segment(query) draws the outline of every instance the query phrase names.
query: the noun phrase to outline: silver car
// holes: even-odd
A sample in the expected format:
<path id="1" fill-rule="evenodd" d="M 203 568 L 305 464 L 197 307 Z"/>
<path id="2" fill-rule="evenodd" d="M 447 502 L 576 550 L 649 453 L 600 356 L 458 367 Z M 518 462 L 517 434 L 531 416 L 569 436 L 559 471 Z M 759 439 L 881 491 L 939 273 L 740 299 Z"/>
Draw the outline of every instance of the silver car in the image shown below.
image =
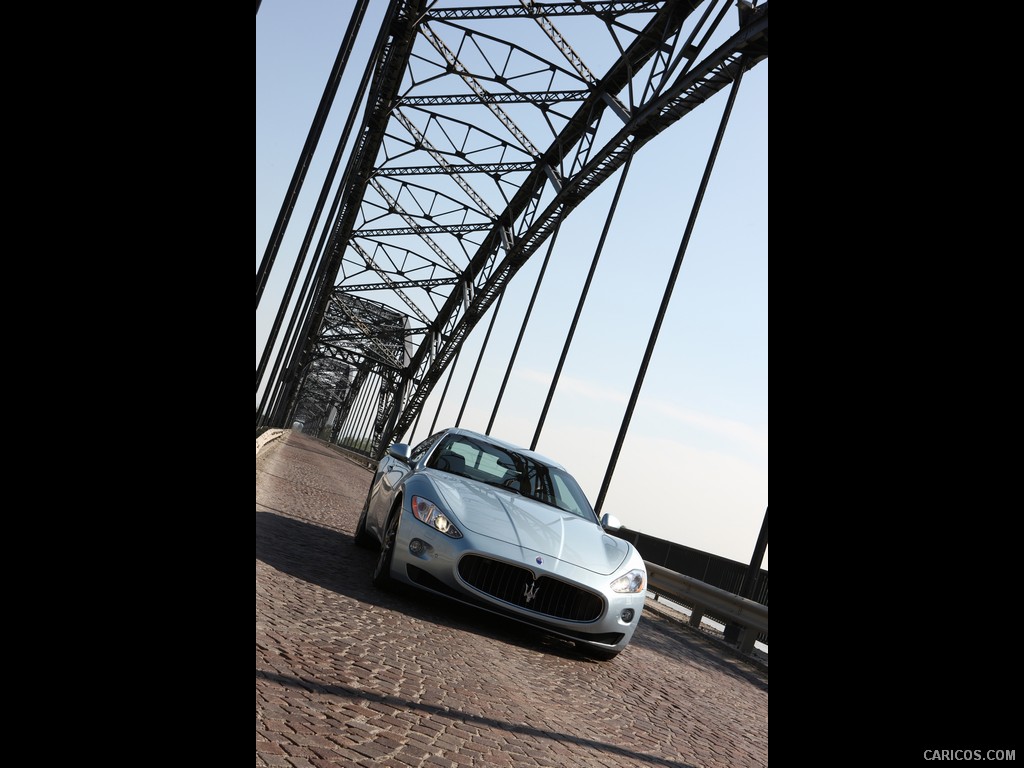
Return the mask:
<path id="1" fill-rule="evenodd" d="M 451 428 L 436 433 L 413 448 L 401 443 L 392 445 L 379 463 L 354 535 L 357 545 L 380 550 L 373 578 L 374 584 L 384 589 L 399 581 L 524 623 L 573 642 L 588 657 L 611 660 L 628 645 L 642 615 L 648 578 L 643 560 L 631 543 L 607 534 L 602 524 L 618 528 L 618 522 L 606 514 L 601 522 L 574 478 L 560 465 L 536 453 L 470 430 Z"/>

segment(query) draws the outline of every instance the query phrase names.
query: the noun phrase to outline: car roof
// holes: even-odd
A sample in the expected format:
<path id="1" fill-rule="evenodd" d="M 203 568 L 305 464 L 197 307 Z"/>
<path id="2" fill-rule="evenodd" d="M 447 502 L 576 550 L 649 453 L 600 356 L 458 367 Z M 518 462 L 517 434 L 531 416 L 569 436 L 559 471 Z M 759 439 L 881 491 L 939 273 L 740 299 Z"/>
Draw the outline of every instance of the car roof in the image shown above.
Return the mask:
<path id="1" fill-rule="evenodd" d="M 515 452 L 552 467 L 567 471 L 563 465 L 544 455 L 523 447 L 498 438 L 471 430 L 459 427 L 451 427 L 443 430 L 446 434 L 462 435 L 477 438 L 490 442 L 498 446 Z"/>

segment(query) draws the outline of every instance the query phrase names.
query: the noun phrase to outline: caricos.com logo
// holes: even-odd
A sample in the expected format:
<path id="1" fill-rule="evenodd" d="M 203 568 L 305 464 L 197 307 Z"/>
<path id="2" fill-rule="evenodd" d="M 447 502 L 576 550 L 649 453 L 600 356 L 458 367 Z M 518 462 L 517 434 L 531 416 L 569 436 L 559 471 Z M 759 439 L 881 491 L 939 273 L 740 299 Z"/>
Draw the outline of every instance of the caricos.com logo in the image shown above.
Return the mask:
<path id="1" fill-rule="evenodd" d="M 944 761 L 1015 761 L 1015 750 L 996 749 L 986 750 L 975 750 L 959 749 L 952 750 L 944 749 L 929 749 L 924 751 L 923 756 L 925 760 Z"/>

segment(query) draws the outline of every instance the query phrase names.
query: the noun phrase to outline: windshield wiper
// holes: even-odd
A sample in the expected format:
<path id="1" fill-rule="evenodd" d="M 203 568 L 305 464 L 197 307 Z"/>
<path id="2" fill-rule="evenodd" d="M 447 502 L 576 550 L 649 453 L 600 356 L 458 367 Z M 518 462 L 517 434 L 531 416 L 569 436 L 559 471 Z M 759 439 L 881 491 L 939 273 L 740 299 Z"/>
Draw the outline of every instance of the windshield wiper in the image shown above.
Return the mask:
<path id="1" fill-rule="evenodd" d="M 488 480 L 484 480 L 480 481 L 488 485 L 504 489 L 520 495 L 524 495 L 519 488 L 515 487 L 519 483 L 513 478 L 504 481 Z M 515 485 L 509 484 L 514 483 Z"/>

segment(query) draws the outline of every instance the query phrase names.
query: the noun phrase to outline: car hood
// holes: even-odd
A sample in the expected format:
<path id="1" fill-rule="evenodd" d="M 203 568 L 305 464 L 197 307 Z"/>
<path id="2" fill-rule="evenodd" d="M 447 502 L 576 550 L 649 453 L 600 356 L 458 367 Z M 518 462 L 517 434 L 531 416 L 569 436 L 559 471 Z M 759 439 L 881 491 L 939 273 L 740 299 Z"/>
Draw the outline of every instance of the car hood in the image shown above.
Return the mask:
<path id="1" fill-rule="evenodd" d="M 629 553 L 629 543 L 605 533 L 600 525 L 559 509 L 509 491 L 439 471 L 434 479 L 434 484 L 442 498 L 438 499 L 456 518 L 463 529 L 517 546 L 532 553 L 539 553 L 603 575 L 612 574 L 622 565 Z"/>

